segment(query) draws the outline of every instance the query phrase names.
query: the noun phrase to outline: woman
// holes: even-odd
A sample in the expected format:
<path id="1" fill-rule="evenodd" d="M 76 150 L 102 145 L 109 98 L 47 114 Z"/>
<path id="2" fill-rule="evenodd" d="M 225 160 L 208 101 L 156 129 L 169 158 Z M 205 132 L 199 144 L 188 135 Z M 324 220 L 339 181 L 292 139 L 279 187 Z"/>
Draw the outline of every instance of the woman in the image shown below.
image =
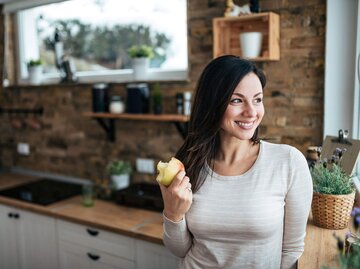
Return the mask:
<path id="1" fill-rule="evenodd" d="M 250 62 L 234 56 L 226 55 L 213 60 L 204 70 L 198 83 L 191 116 L 188 136 L 177 154 L 177 158 L 183 162 L 186 170 L 179 173 L 169 187 L 160 186 L 164 202 L 164 244 L 173 253 L 181 258 L 181 268 L 294 268 L 303 251 L 306 225 L 312 198 L 312 183 L 310 173 L 304 156 L 296 148 L 286 145 L 272 144 L 258 139 L 258 127 L 264 115 L 263 90 L 266 80 L 263 72 Z"/>

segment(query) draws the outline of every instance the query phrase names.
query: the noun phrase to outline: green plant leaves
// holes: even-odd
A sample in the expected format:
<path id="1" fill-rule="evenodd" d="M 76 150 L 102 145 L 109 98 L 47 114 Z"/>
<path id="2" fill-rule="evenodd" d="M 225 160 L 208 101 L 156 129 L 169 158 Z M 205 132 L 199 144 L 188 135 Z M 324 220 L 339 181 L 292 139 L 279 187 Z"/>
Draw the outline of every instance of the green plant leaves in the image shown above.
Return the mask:
<path id="1" fill-rule="evenodd" d="M 314 192 L 316 192 L 324 194 L 343 195 L 352 193 L 354 190 L 354 185 L 352 181 L 351 177 L 346 174 L 339 165 L 335 164 L 328 165 L 326 166 L 322 163 L 318 163 L 311 169 L 311 173 L 313 181 L 313 188 Z"/>

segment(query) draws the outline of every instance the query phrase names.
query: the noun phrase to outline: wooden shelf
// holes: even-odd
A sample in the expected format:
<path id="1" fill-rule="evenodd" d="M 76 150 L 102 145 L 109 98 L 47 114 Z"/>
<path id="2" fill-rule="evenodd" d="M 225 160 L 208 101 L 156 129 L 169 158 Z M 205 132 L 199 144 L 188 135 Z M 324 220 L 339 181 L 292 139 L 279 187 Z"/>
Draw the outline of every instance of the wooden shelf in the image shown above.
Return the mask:
<path id="1" fill-rule="evenodd" d="M 172 114 L 158 114 L 160 115 L 154 114 L 130 114 L 124 113 L 120 114 L 104 113 L 84 112 L 84 116 L 88 117 L 99 118 L 107 118 L 120 119 L 129 120 L 150 121 L 155 121 L 176 122 L 174 121 L 181 122 L 187 122 L 189 121 L 189 117 L 184 115 Z"/>
<path id="2" fill-rule="evenodd" d="M 106 113 L 102 113 L 86 112 L 82 114 L 86 117 L 90 117 L 96 119 L 106 132 L 107 134 L 108 140 L 115 142 L 115 120 L 124 120 L 147 121 L 170 122 L 174 124 L 181 135 L 184 139 L 187 135 L 188 127 L 189 117 L 184 115 L 172 114 L 158 114 L 160 115 L 152 114 L 130 114 L 124 113 L 120 114 Z"/>
<path id="3" fill-rule="evenodd" d="M 237 17 L 231 17 L 213 18 L 213 58 L 228 54 L 242 56 L 241 47 L 238 34 L 246 32 L 261 32 L 263 36 L 261 56 L 256 58 L 251 58 L 252 61 L 271 61 L 280 60 L 280 19 L 279 15 L 272 12 L 268 12 L 264 13 L 258 13 L 246 15 L 242 15 Z"/>

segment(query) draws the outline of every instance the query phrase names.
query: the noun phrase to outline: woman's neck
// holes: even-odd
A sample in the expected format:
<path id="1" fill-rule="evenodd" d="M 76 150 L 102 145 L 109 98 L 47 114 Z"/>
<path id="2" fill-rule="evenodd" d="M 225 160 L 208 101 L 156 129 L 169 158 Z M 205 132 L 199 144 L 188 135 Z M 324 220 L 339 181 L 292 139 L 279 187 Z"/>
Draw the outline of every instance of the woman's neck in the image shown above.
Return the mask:
<path id="1" fill-rule="evenodd" d="M 221 137 L 219 150 L 216 156 L 216 162 L 221 162 L 226 164 L 231 165 L 235 163 L 240 162 L 253 157 L 255 152 L 257 153 L 257 146 L 255 146 L 251 140 L 241 140 L 237 138 L 233 137 Z"/>

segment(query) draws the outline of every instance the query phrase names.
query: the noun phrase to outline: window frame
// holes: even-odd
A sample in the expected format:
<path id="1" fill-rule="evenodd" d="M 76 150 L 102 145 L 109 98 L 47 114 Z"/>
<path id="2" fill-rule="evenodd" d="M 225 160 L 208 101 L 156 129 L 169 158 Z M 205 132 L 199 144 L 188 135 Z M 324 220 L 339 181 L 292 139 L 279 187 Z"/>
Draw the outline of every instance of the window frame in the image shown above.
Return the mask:
<path id="1" fill-rule="evenodd" d="M 28 74 L 25 57 L 25 45 L 24 38 L 25 40 L 29 28 L 24 26 L 24 19 L 20 13 L 21 9 L 15 11 L 15 47 L 17 55 L 17 63 L 15 71 L 17 75 L 17 84 L 29 84 L 28 79 Z M 117 70 L 95 71 L 80 71 L 76 72 L 76 76 L 78 79 L 77 83 L 93 83 L 100 82 L 123 83 L 139 82 L 133 78 L 133 69 L 119 69 Z M 186 25 L 187 33 L 186 41 L 187 59 L 187 69 L 170 69 L 164 70 L 160 68 L 154 68 L 148 69 L 147 77 L 145 81 L 170 81 L 189 81 L 189 61 L 188 28 Z M 43 74 L 43 79 L 41 84 L 57 84 L 61 80 L 60 73 Z M 38 50 L 34 49 L 35 54 L 32 54 L 32 58 L 39 58 Z M 61 2 L 60 0 L 55 2 Z M 188 18 L 187 23 L 188 25 Z"/>

